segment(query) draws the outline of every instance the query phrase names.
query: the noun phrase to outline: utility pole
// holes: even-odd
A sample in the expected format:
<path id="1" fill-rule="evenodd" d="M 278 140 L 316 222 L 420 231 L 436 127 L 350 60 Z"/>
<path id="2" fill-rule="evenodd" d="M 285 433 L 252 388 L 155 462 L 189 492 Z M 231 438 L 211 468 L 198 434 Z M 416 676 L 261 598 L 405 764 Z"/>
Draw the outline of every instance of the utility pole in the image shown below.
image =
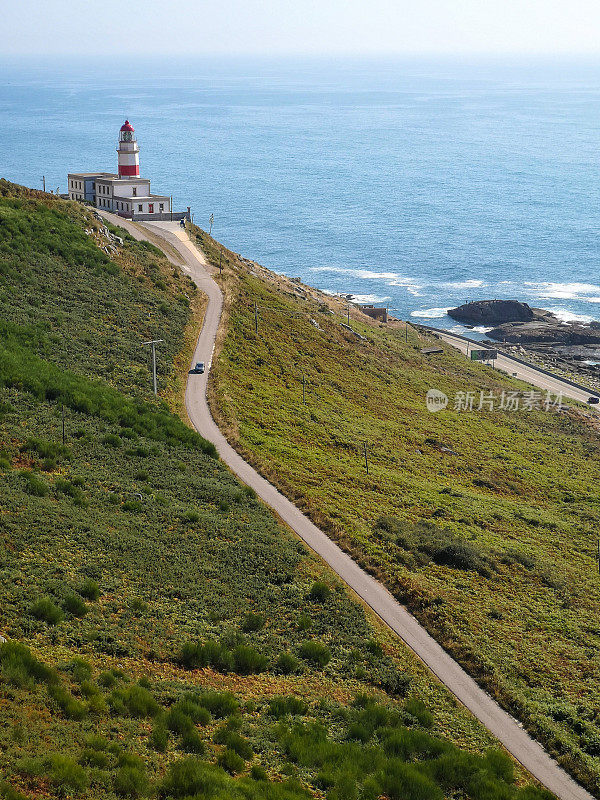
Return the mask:
<path id="1" fill-rule="evenodd" d="M 368 443 L 364 442 L 364 453 L 366 472 L 368 476 L 369 474 L 369 468 L 368 459 L 367 444 Z"/>
<path id="2" fill-rule="evenodd" d="M 255 333 L 258 333 L 258 309 L 256 301 L 254 304 L 255 324 Z"/>
<path id="3" fill-rule="evenodd" d="M 46 191 L 45 176 L 42 176 L 43 190 L 44 193 Z"/>
<path id="4" fill-rule="evenodd" d="M 152 349 L 152 360 L 153 382 L 153 386 L 154 394 L 157 395 L 157 383 L 156 360 L 156 345 L 164 341 L 165 340 L 154 340 L 142 343 L 144 347 L 150 345 Z"/>
<path id="5" fill-rule="evenodd" d="M 212 227 L 214 223 L 214 215 L 215 214 L 211 213 L 209 219 L 209 235 L 212 235 Z"/>

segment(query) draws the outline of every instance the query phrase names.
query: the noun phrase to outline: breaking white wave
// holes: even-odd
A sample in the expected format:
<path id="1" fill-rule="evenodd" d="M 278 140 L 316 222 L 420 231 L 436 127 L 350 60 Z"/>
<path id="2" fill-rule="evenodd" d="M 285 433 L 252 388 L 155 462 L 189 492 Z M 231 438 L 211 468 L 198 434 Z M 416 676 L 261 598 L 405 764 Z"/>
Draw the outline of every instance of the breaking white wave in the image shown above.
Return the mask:
<path id="1" fill-rule="evenodd" d="M 559 307 L 549 307 L 547 310 L 552 312 L 557 318 L 563 322 L 581 322 L 588 323 L 594 320 L 593 316 L 574 313 L 566 309 Z"/>
<path id="2" fill-rule="evenodd" d="M 400 287 L 405 288 L 411 295 L 418 296 L 423 286 L 413 279 L 394 272 L 377 272 L 365 269 L 354 269 L 330 266 L 312 267 L 309 271 L 320 273 L 333 273 L 345 275 L 364 280 L 374 280 L 385 281 L 387 286 Z"/>
<path id="3" fill-rule="evenodd" d="M 525 282 L 525 286 L 530 287 L 540 298 L 547 299 L 573 299 L 590 302 L 598 302 L 597 293 L 600 293 L 600 286 L 593 284 L 574 282 L 567 283 L 545 282 Z M 591 293 L 597 296 L 590 297 Z"/>
<path id="4" fill-rule="evenodd" d="M 454 282 L 447 282 L 443 284 L 445 287 L 455 289 L 460 289 L 479 288 L 485 286 L 486 284 L 483 280 L 475 279 L 467 279 L 469 280 Z"/>
<path id="5" fill-rule="evenodd" d="M 487 327 L 482 325 L 480 326 L 472 326 L 474 327 L 470 329 L 477 333 L 483 334 L 487 333 L 492 330 L 493 330 L 493 327 Z"/>
<path id="6" fill-rule="evenodd" d="M 359 304 L 380 303 L 387 301 L 392 298 L 388 296 L 380 296 L 369 294 L 354 294 L 351 301 Z"/>
<path id="7" fill-rule="evenodd" d="M 404 277 L 397 273 L 391 272 L 378 272 L 362 269 L 351 269 L 347 268 L 322 266 L 310 268 L 310 272 L 328 272 L 340 274 L 343 274 L 362 279 L 385 280 L 398 280 Z"/>
<path id="8" fill-rule="evenodd" d="M 417 317 L 421 318 L 432 319 L 443 318 L 447 313 L 450 307 L 439 308 L 434 308 L 424 309 L 413 311 L 409 314 L 413 317 Z"/>

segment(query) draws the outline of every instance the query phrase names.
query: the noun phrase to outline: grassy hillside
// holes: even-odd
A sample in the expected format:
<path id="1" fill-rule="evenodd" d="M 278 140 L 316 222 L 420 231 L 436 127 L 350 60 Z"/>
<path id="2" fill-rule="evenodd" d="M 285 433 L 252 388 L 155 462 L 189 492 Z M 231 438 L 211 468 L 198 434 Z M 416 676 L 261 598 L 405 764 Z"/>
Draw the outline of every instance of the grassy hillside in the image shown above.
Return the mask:
<path id="1" fill-rule="evenodd" d="M 176 379 L 172 366 L 198 301 L 192 286 L 150 245 L 112 240 L 83 208 L 0 182 L 0 291 L 4 316 L 0 328 L 0 605 L 2 609 L 0 655 L 0 797 L 11 799 L 60 797 L 263 798 L 271 800 L 379 798 L 507 797 L 522 800 L 550 797 L 525 783 L 483 729 L 436 683 L 398 641 L 373 621 L 334 578 L 215 458 L 214 450 L 151 395 L 148 355 L 140 342 L 161 337 L 160 386 L 166 392 Z"/>
<path id="2" fill-rule="evenodd" d="M 222 281 L 226 292 L 228 323 L 214 377 L 212 403 L 230 442 L 408 605 L 442 644 L 542 741 L 560 762 L 598 794 L 600 787 L 600 659 L 600 596 L 596 556 L 599 512 L 600 452 L 598 432 L 578 411 L 476 411 L 480 392 L 524 391 L 526 387 L 484 366 L 471 363 L 447 346 L 442 354 L 424 357 L 419 350 L 428 342 L 411 329 L 406 343 L 403 325 L 381 326 L 355 312 L 352 325 L 362 339 L 341 327 L 343 308 L 307 287 L 279 278 L 227 251 Z M 426 410 L 425 394 L 432 387 L 450 396 L 449 408 L 433 415 Z M 453 411 L 454 396 L 472 390 L 476 398 L 474 412 Z M 198 230 L 198 241 L 217 264 L 219 245 Z M 367 443 L 370 472 L 366 475 L 363 444 Z M 258 306 L 258 335 L 255 331 L 255 302 Z"/>

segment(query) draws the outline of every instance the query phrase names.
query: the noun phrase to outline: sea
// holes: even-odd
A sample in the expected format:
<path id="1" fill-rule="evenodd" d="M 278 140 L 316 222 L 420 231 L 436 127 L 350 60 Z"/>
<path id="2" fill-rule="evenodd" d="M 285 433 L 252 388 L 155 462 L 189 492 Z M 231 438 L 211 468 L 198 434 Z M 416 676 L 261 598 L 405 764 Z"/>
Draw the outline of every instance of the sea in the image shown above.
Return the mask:
<path id="1" fill-rule="evenodd" d="M 105 59 L 5 60 L 0 61 L 0 176 L 36 188 L 65 192 L 68 171 L 115 171 L 118 130 L 126 117 L 133 123 L 140 144 L 141 175 L 151 178 L 153 191 L 173 195 L 176 211 L 190 206 L 196 222 L 206 229 L 213 214 L 213 234 L 233 250 L 268 267 L 332 293 L 351 294 L 356 301 L 388 307 L 396 317 L 463 331 L 446 313 L 448 308 L 475 299 L 515 298 L 553 311 L 564 320 L 600 319 L 600 60 L 534 58 L 278 58 L 116 59 L 108 54 Z"/>

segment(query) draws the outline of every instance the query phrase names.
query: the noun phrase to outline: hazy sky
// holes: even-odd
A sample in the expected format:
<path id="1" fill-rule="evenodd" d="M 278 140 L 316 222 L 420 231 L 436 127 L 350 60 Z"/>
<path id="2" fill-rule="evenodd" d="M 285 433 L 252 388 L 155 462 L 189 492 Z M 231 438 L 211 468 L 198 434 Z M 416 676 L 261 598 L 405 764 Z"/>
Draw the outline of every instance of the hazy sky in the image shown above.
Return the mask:
<path id="1" fill-rule="evenodd" d="M 223 53 L 242 54 L 351 53 L 355 54 L 398 53 L 600 53 L 600 0 L 209 0 L 4 0 L 0 0 L 3 54 L 122 54 L 204 54 Z"/>

